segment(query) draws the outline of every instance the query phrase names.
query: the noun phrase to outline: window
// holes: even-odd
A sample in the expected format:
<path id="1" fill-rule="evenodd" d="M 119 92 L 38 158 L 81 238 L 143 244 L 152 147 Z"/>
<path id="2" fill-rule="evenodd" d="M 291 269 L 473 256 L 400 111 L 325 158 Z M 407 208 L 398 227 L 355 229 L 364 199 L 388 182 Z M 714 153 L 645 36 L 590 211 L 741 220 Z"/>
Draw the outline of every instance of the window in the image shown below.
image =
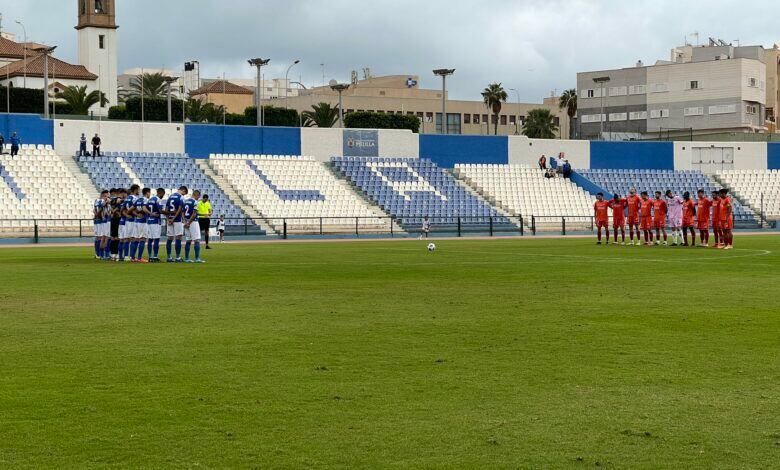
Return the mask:
<path id="1" fill-rule="evenodd" d="M 634 85 L 628 87 L 628 94 L 631 95 L 635 95 L 646 94 L 646 85 Z"/>
<path id="2" fill-rule="evenodd" d="M 651 110 L 650 113 L 650 117 L 651 119 L 664 118 L 668 118 L 669 116 L 669 110 L 667 109 L 659 109 L 655 110 Z"/>
<path id="3" fill-rule="evenodd" d="M 754 105 L 747 105 L 746 108 L 746 113 L 749 114 L 757 114 L 758 110 L 757 112 L 758 107 Z"/>
<path id="4" fill-rule="evenodd" d="M 630 112 L 629 115 L 629 119 L 632 120 L 643 120 L 647 119 L 647 111 L 641 111 L 637 112 Z"/>
<path id="5" fill-rule="evenodd" d="M 461 134 L 461 114 L 447 113 L 447 130 L 448 134 Z M 436 127 L 438 133 L 442 133 L 441 120 L 442 113 L 436 113 Z"/>
<path id="6" fill-rule="evenodd" d="M 667 92 L 668 90 L 668 85 L 665 83 L 655 83 L 657 84 L 652 84 L 650 87 L 651 92 L 654 93 L 658 93 Z"/>
<path id="7" fill-rule="evenodd" d="M 507 116 L 505 115 L 501 115 L 500 118 L 500 124 L 503 126 L 507 125 Z"/>
<path id="8" fill-rule="evenodd" d="M 386 95 L 386 91 L 382 90 L 379 93 L 380 96 L 384 96 Z"/>
<path id="9" fill-rule="evenodd" d="M 517 119 L 516 121 L 516 116 L 512 115 L 509 117 L 509 121 L 510 125 L 516 125 Z"/>
<path id="10" fill-rule="evenodd" d="M 748 78 L 748 86 L 750 87 L 757 88 L 758 86 L 758 80 L 755 78 L 752 77 Z"/>
<path id="11" fill-rule="evenodd" d="M 105 14 L 105 9 L 103 4 L 103 0 L 95 0 L 95 13 L 98 14 Z"/>
<path id="12" fill-rule="evenodd" d="M 584 97 L 588 98 L 592 98 L 596 97 L 595 92 L 595 90 L 591 89 L 586 89 L 588 90 L 584 90 Z"/>
<path id="13" fill-rule="evenodd" d="M 690 90 L 694 90 L 699 89 L 699 82 L 696 80 L 689 82 L 689 88 Z"/>
<path id="14" fill-rule="evenodd" d="M 728 105 L 717 105 L 709 107 L 708 112 L 710 115 L 723 114 L 736 113 L 736 105 L 732 104 Z"/>
<path id="15" fill-rule="evenodd" d="M 473 117 L 473 123 L 476 124 L 480 124 L 480 115 L 478 114 L 474 114 Z"/>
<path id="16" fill-rule="evenodd" d="M 488 115 L 486 114 L 482 114 L 482 122 L 484 123 L 488 123 Z"/>
<path id="17" fill-rule="evenodd" d="M 622 121 L 626 121 L 627 117 L 627 113 L 610 113 L 609 116 L 609 121 L 612 122 Z"/>
<path id="18" fill-rule="evenodd" d="M 105 49 L 105 35 L 99 35 L 99 49 Z"/>
<path id="19" fill-rule="evenodd" d="M 601 115 L 596 114 L 594 115 L 583 115 L 581 118 L 582 123 L 595 123 L 600 122 L 600 116 L 602 121 L 606 121 L 606 115 Z"/>
<path id="20" fill-rule="evenodd" d="M 491 124 L 495 124 L 494 125 L 498 123 L 498 117 L 494 114 L 490 116 L 491 118 Z"/>
<path id="21" fill-rule="evenodd" d="M 684 116 L 699 116 L 704 115 L 704 107 L 686 107 L 688 108 L 684 108 Z"/>
<path id="22" fill-rule="evenodd" d="M 422 112 L 417 112 L 416 114 L 418 118 L 422 119 L 424 117 L 424 113 Z"/>
<path id="23" fill-rule="evenodd" d="M 625 86 L 619 86 L 615 87 L 610 87 L 609 92 L 609 96 L 625 96 L 627 93 L 627 87 Z"/>
<path id="24" fill-rule="evenodd" d="M 427 112 L 425 117 L 425 121 L 428 123 L 434 122 L 433 121 L 433 113 L 431 112 Z"/>
<path id="25" fill-rule="evenodd" d="M 464 115 L 464 119 L 463 123 L 466 124 L 471 124 L 471 114 L 467 114 L 469 113 L 465 114 Z"/>

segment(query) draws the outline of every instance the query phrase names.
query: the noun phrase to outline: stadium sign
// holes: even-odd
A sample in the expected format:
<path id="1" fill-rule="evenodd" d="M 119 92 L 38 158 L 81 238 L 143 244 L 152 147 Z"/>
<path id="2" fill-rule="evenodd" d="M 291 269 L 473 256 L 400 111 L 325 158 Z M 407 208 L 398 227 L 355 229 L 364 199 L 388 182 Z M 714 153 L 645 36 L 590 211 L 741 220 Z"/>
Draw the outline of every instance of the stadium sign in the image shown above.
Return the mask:
<path id="1" fill-rule="evenodd" d="M 343 156 L 379 157 L 378 148 L 378 131 L 374 130 L 344 130 L 343 137 Z"/>

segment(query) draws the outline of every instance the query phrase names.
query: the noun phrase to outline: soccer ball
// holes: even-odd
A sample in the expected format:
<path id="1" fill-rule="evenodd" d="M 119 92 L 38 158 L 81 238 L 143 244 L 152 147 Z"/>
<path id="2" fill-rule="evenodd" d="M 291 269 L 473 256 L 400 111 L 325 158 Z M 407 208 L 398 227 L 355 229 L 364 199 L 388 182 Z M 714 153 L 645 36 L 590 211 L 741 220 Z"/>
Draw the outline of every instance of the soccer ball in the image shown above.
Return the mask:
<path id="1" fill-rule="evenodd" d="M 433 243 L 429 243 L 427 247 L 428 251 L 430 252 L 434 252 L 436 249 L 436 245 Z"/>

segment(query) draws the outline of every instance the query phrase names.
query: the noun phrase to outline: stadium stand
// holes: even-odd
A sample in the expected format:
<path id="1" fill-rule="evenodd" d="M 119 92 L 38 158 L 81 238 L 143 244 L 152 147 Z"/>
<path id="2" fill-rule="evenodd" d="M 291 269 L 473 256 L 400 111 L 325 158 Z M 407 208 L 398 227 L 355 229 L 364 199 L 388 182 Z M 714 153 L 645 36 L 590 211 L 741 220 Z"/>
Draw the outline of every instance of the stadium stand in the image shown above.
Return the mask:
<path id="1" fill-rule="evenodd" d="M 579 170 L 578 173 L 610 193 L 604 196 L 609 198 L 611 193 L 615 193 L 625 196 L 632 186 L 640 192 L 647 191 L 651 194 L 658 190 L 663 191 L 670 189 L 679 195 L 686 191 L 690 192 L 694 199 L 699 188 L 705 189 L 709 197 L 711 191 L 722 188 L 699 170 L 685 170 L 681 171 L 667 170 L 598 169 L 591 169 L 587 170 Z M 734 205 L 734 213 L 735 223 L 752 225 L 757 223 L 755 215 L 735 200 Z"/>
<path id="2" fill-rule="evenodd" d="M 389 231 L 391 222 L 384 213 L 354 192 L 347 182 L 339 178 L 322 162 L 304 156 L 252 155 L 213 155 L 208 161 L 216 173 L 226 179 L 244 201 L 261 213 L 267 222 L 277 230 L 286 222 L 288 231 L 319 230 L 321 226 L 323 232 L 354 232 L 356 223 L 360 225 L 360 231 Z"/>
<path id="3" fill-rule="evenodd" d="M 29 232 L 37 220 L 39 230 L 55 233 L 63 233 L 72 232 L 82 227 L 87 233 L 91 233 L 91 223 L 81 222 L 77 219 L 92 218 L 93 189 L 83 187 L 76 176 L 69 169 L 61 157 L 49 146 L 23 145 L 18 155 L 13 157 L 7 154 L 0 155 L 0 225 L 6 232 Z"/>
<path id="4" fill-rule="evenodd" d="M 128 187 L 133 184 L 137 184 L 155 189 L 162 186 L 168 195 L 182 185 L 186 185 L 191 191 L 197 189 L 209 195 L 213 208 L 214 218 L 225 213 L 227 225 L 244 225 L 246 216 L 241 209 L 234 205 L 221 189 L 212 181 L 195 165 L 194 160 L 185 155 L 179 154 L 120 153 L 106 152 L 104 156 L 97 157 L 76 155 L 79 165 L 86 170 L 97 187 L 107 189 L 114 187 Z"/>
<path id="5" fill-rule="evenodd" d="M 716 179 L 724 186 L 730 189 L 736 197 L 747 204 L 755 212 L 762 215 L 769 220 L 780 220 L 780 172 L 776 170 L 726 170 L 716 175 Z"/>
<path id="6" fill-rule="evenodd" d="M 333 166 L 361 191 L 374 201 L 386 212 L 399 219 L 404 227 L 421 225 L 423 217 L 428 216 L 434 225 L 451 224 L 471 224 L 486 225 L 492 221 L 495 225 L 515 227 L 510 220 L 459 183 L 454 177 L 428 159 L 400 158 L 336 157 L 332 159 Z"/>
<path id="7" fill-rule="evenodd" d="M 454 166 L 456 175 L 469 184 L 488 201 L 502 208 L 512 215 L 523 216 L 525 224 L 530 224 L 533 216 L 536 228 L 543 229 L 547 226 L 558 228 L 560 219 L 565 217 L 568 223 L 579 225 L 585 224 L 589 226 L 593 212 L 593 197 L 581 188 L 566 178 L 545 178 L 542 170 L 524 165 L 458 164 Z"/>

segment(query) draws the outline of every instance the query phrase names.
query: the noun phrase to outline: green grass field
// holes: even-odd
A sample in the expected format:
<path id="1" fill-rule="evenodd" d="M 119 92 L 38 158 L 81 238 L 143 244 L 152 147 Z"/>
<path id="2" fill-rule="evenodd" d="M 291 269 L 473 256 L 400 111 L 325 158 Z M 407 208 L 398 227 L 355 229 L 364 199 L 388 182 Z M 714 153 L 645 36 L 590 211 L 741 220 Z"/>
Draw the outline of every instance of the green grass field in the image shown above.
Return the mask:
<path id="1" fill-rule="evenodd" d="M 427 253 L 424 242 L 314 243 L 217 246 L 207 253 L 208 265 L 118 265 L 92 261 L 89 248 L 0 249 L 0 468 L 168 467 L 277 468 L 317 467 L 624 468 L 777 468 L 780 456 L 780 237 L 737 237 L 735 251 L 672 248 L 598 247 L 590 239 L 439 241 L 437 253 Z"/>

